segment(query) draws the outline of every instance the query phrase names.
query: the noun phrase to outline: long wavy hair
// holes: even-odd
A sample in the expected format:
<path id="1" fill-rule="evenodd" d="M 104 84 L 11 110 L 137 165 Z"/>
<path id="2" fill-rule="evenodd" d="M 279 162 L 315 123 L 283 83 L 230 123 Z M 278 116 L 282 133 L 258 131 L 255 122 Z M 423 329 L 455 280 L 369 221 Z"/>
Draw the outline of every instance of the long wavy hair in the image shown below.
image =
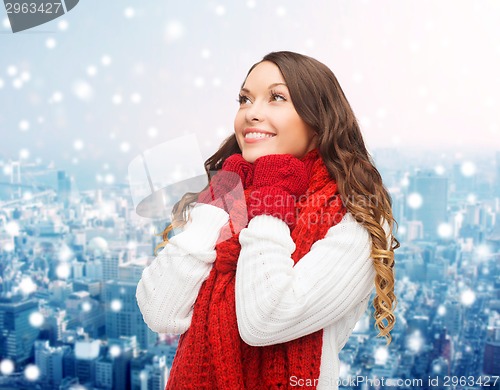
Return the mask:
<path id="1" fill-rule="evenodd" d="M 279 68 L 287 85 L 294 106 L 299 116 L 314 130 L 318 137 L 318 150 L 332 178 L 336 181 L 341 198 L 346 208 L 369 232 L 372 242 L 371 256 L 376 273 L 375 280 L 376 293 L 373 301 L 375 325 L 379 332 L 377 337 L 385 337 L 388 345 L 392 339 L 390 332 L 393 328 L 396 320 L 394 312 L 397 302 L 394 290 L 395 286 L 394 251 L 400 245 L 393 233 L 393 228 L 396 223 L 392 213 L 392 200 L 365 146 L 357 120 L 334 74 L 327 66 L 313 58 L 289 51 L 281 51 L 268 53 L 263 59 L 252 66 L 246 76 L 261 62 L 270 61 Z M 160 234 L 164 240 L 155 249 L 163 248 L 168 242 L 169 233 L 174 229 L 183 226 L 189 218 L 189 209 L 200 193 L 186 193 L 173 207 L 171 224 Z M 210 180 L 209 171 L 218 171 L 227 157 L 241 152 L 234 134 L 225 139 L 219 148 L 204 164 L 208 179 Z M 388 238 L 381 223 L 385 220 L 389 224 L 390 232 Z"/>

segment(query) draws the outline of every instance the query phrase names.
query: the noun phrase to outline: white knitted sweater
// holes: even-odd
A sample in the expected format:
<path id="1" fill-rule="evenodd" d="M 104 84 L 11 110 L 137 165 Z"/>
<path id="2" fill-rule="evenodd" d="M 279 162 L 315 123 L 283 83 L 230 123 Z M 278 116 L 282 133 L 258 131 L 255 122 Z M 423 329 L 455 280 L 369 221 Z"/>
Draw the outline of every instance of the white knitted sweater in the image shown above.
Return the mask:
<path id="1" fill-rule="evenodd" d="M 237 265 L 235 289 L 237 322 L 241 338 L 249 345 L 262 346 L 286 342 L 323 329 L 323 345 L 318 389 L 336 389 L 339 372 L 339 353 L 346 343 L 356 323 L 367 308 L 370 295 L 374 287 L 375 272 L 370 255 L 371 249 L 371 239 L 366 229 L 354 219 L 349 212 L 340 222 L 330 228 L 324 238 L 313 244 L 310 251 L 295 266 L 291 256 L 295 249 L 288 226 L 278 218 L 266 215 L 254 217 L 239 235 L 241 250 Z M 144 271 L 137 287 L 136 298 L 145 322 L 154 332 L 182 334 L 189 328 L 194 304 L 201 286 L 208 276 L 216 256 L 215 245 L 221 229 L 228 221 L 228 214 L 223 210 L 211 205 L 199 204 L 191 210 L 191 219 L 185 226 L 183 231 L 172 238 L 148 267 Z M 291 377 L 290 384 L 297 385 L 313 378 Z M 388 235 L 388 224 L 384 225 Z"/>

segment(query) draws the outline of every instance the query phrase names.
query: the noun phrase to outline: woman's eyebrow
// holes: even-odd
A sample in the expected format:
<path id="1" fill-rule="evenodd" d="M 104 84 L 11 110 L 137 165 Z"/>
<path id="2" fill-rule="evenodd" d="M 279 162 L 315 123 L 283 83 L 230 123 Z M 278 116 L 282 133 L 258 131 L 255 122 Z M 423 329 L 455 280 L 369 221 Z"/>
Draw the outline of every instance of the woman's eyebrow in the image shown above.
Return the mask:
<path id="1" fill-rule="evenodd" d="M 286 87 L 287 86 L 286 83 L 282 83 L 280 82 L 278 83 L 274 83 L 268 86 L 268 89 L 271 89 L 277 86 L 282 85 Z M 246 93 L 250 93 L 250 90 L 242 86 L 241 91 Z"/>
<path id="2" fill-rule="evenodd" d="M 278 83 L 274 83 L 269 86 L 268 89 L 271 89 L 277 86 L 282 85 L 286 87 L 287 86 L 286 83 L 282 83 L 280 82 Z"/>

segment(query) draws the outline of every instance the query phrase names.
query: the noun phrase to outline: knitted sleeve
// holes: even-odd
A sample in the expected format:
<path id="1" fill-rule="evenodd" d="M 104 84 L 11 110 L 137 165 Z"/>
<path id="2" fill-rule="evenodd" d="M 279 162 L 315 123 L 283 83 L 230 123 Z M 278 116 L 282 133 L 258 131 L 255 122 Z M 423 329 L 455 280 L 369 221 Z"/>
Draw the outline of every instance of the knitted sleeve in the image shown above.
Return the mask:
<path id="1" fill-rule="evenodd" d="M 375 270 L 371 258 L 371 238 L 367 230 L 352 217 L 351 213 L 346 213 L 342 221 L 330 228 L 324 238 L 313 244 L 310 251 L 295 266 L 291 256 L 296 248 L 286 224 L 277 218 L 267 215 L 256 216 L 241 233 L 239 239 L 242 247 L 238 261 L 235 286 L 237 319 L 240 335 L 247 344 L 255 346 L 265 346 L 290 341 L 332 325 L 352 310 L 370 295 L 374 287 Z"/>
<path id="2" fill-rule="evenodd" d="M 208 276 L 216 256 L 215 245 L 221 229 L 228 221 L 228 214 L 223 210 L 215 206 L 204 204 L 199 204 L 190 211 L 191 220 L 185 225 L 184 230 L 169 240 L 167 244 L 149 266 L 144 269 L 136 290 L 136 298 L 144 320 L 151 330 L 160 333 L 182 334 L 190 327 L 193 306 L 201 286 Z"/>

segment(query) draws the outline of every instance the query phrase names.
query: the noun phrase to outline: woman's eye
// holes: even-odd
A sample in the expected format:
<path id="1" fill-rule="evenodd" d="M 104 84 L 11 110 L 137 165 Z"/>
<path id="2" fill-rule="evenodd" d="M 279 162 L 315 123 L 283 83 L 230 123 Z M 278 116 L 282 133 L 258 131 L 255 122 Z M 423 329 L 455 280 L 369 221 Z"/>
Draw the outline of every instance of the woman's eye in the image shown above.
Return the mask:
<path id="1" fill-rule="evenodd" d="M 273 93 L 272 96 L 272 100 L 277 101 L 286 101 L 286 98 L 282 95 L 277 93 Z"/>
<path id="2" fill-rule="evenodd" d="M 246 104 L 251 103 L 250 99 L 247 96 L 241 95 L 240 94 L 238 100 L 239 104 Z"/>

